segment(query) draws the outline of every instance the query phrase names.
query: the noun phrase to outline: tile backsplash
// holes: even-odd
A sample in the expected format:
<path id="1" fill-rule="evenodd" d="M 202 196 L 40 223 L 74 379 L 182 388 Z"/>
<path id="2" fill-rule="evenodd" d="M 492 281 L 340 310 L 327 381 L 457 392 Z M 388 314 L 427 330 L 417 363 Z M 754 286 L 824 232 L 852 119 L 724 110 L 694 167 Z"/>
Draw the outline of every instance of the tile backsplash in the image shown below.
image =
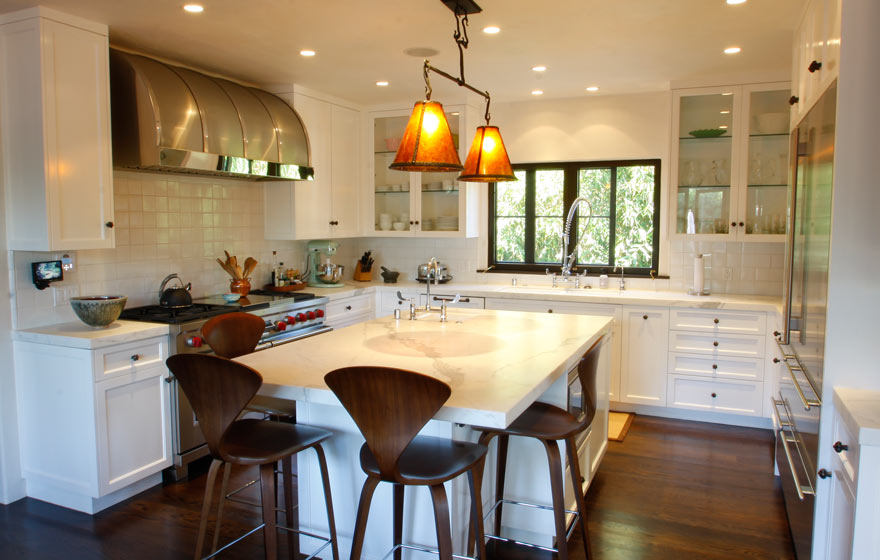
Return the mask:
<path id="1" fill-rule="evenodd" d="M 269 281 L 273 257 L 291 267 L 303 270 L 306 254 L 306 241 L 268 241 L 264 239 L 263 190 L 260 184 L 235 180 L 118 171 L 114 175 L 116 242 L 115 249 L 75 251 L 75 270 L 65 274 L 65 280 L 41 291 L 32 284 L 30 263 L 62 257 L 60 253 L 16 251 L 10 255 L 11 300 L 14 306 L 14 328 L 26 328 L 76 319 L 65 298 L 78 295 L 121 294 L 129 297 L 129 307 L 156 303 L 161 280 L 174 271 L 191 284 L 194 298 L 228 291 L 229 278 L 216 262 L 226 249 L 242 262 L 250 255 L 260 262 L 251 280 L 254 287 Z M 669 252 L 669 280 L 630 279 L 631 288 L 684 291 L 692 285 L 694 256 L 698 253 L 711 254 L 706 260 L 706 286 L 715 293 L 782 296 L 784 246 L 780 243 L 694 242 L 677 240 L 663 245 Z M 419 265 L 434 256 L 447 265 L 456 283 L 506 283 L 510 275 L 476 273 L 485 261 L 486 239 L 359 238 L 340 240 L 340 249 L 333 261 L 346 266 L 345 278 L 350 279 L 357 257 L 371 249 L 376 263 L 401 272 L 401 280 L 413 280 Z M 544 277 L 520 275 L 526 283 L 543 283 Z M 380 280 L 378 267 L 373 279 Z"/>

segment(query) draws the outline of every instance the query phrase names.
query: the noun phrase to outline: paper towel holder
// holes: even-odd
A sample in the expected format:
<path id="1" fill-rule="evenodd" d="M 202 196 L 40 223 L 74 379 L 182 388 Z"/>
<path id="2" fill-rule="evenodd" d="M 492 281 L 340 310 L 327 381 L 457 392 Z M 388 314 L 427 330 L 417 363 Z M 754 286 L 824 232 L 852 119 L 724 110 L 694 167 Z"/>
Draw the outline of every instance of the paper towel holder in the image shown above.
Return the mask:
<path id="1" fill-rule="evenodd" d="M 688 295 L 699 296 L 707 296 L 711 294 L 710 290 L 705 289 L 705 268 L 703 264 L 703 257 L 711 256 L 711 254 L 698 254 L 695 256 L 694 263 L 694 285 L 687 293 Z"/>

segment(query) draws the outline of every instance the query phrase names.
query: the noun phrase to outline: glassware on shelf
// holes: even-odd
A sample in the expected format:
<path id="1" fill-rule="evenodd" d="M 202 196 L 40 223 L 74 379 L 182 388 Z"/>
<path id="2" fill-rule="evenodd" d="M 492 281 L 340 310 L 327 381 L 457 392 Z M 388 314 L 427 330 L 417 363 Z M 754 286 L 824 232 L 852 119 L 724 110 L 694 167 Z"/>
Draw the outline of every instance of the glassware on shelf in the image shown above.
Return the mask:
<path id="1" fill-rule="evenodd" d="M 700 168 L 701 166 L 699 160 L 684 160 L 683 165 L 684 169 L 682 186 L 697 187 L 703 183 L 703 174 Z"/>

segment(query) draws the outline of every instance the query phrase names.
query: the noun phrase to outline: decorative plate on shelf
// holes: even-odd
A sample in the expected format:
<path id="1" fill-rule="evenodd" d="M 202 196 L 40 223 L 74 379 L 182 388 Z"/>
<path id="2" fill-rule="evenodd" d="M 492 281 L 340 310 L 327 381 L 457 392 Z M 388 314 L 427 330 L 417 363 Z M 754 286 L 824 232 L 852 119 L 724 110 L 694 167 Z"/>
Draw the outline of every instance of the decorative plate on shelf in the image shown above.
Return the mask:
<path id="1" fill-rule="evenodd" d="M 699 138 L 706 138 L 717 137 L 721 136 L 727 132 L 727 129 L 699 129 L 691 131 L 687 134 Z"/>

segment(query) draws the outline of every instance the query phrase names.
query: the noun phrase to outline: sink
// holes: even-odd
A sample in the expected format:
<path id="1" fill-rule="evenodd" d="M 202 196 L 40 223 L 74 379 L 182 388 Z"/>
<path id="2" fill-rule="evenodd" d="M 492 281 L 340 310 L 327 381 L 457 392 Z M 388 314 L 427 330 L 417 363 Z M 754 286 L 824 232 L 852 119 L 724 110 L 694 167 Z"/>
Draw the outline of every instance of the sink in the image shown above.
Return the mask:
<path id="1" fill-rule="evenodd" d="M 572 286 L 562 286 L 555 288 L 548 286 L 540 286 L 518 285 L 516 286 L 509 286 L 499 289 L 503 292 L 514 293 L 520 293 L 524 292 L 546 294 L 579 294 L 588 295 L 593 292 L 602 293 L 602 290 L 575 288 Z"/>

